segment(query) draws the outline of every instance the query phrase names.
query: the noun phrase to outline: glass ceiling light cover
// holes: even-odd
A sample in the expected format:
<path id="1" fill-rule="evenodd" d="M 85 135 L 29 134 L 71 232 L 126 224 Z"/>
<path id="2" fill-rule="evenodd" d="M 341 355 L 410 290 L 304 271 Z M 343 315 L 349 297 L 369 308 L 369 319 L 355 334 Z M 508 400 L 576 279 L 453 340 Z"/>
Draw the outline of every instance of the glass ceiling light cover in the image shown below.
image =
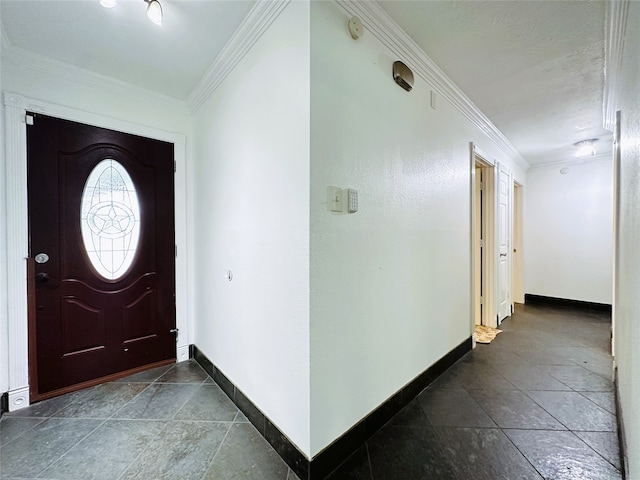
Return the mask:
<path id="1" fill-rule="evenodd" d="M 147 5 L 147 15 L 150 20 L 154 23 L 158 25 L 162 25 L 163 21 L 163 12 L 161 4 L 158 0 L 143 0 Z M 99 0 L 99 2 L 103 7 L 108 8 L 112 8 L 116 6 L 118 0 Z"/>
<path id="2" fill-rule="evenodd" d="M 157 0 L 148 0 L 147 14 L 148 18 L 154 23 L 158 25 L 162 25 L 163 19 L 163 13 L 162 8 L 160 4 Z"/>

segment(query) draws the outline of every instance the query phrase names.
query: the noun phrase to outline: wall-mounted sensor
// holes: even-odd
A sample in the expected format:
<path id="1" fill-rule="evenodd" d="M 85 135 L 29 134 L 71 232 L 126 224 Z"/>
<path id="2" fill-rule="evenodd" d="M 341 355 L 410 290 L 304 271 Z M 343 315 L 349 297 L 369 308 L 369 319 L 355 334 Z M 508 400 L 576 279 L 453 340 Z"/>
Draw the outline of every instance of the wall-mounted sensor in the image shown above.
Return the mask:
<path id="1" fill-rule="evenodd" d="M 343 189 L 333 186 L 329 186 L 327 189 L 327 206 L 329 211 L 339 213 L 356 213 L 358 210 L 358 191 L 354 189 Z"/>
<path id="2" fill-rule="evenodd" d="M 358 210 L 358 191 L 354 189 L 346 189 L 347 199 L 347 213 L 356 213 Z"/>
<path id="3" fill-rule="evenodd" d="M 411 91 L 413 87 L 414 79 L 413 73 L 404 63 L 400 61 L 393 62 L 393 77 L 395 82 L 407 91 Z"/>
<path id="4" fill-rule="evenodd" d="M 359 17 L 354 16 L 349 19 L 348 24 L 348 28 L 351 35 L 353 39 L 357 40 L 362 36 L 364 32 L 364 28 Z"/>

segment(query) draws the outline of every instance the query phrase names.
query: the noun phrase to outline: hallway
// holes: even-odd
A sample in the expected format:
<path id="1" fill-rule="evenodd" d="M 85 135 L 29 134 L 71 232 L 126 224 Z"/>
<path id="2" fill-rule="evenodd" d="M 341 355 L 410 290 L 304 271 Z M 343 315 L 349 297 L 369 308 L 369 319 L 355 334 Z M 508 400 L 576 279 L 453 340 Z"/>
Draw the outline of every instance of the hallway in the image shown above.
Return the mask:
<path id="1" fill-rule="evenodd" d="M 376 434 L 329 478 L 334 479 L 475 479 L 621 479 L 609 345 L 610 319 L 608 314 L 518 304 L 515 314 L 501 325 L 502 332 L 491 345 L 480 345 L 463 357 Z M 194 361 L 151 371 L 47 401 L 2 417 L 0 424 L 0 478 L 89 479 L 239 479 L 292 480 L 297 478 L 207 375 Z"/>

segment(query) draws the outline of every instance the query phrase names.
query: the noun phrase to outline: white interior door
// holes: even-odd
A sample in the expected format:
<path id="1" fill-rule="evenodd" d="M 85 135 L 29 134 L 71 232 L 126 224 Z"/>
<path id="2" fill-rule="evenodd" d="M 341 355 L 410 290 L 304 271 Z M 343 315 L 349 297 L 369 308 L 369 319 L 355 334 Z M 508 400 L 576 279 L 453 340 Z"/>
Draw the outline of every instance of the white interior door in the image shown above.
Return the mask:
<path id="1" fill-rule="evenodd" d="M 511 300 L 510 296 L 511 276 L 511 259 L 510 246 L 512 242 L 511 213 L 511 172 L 504 165 L 498 165 L 497 174 L 497 243 L 498 256 L 497 269 L 497 308 L 498 322 L 511 315 Z"/>

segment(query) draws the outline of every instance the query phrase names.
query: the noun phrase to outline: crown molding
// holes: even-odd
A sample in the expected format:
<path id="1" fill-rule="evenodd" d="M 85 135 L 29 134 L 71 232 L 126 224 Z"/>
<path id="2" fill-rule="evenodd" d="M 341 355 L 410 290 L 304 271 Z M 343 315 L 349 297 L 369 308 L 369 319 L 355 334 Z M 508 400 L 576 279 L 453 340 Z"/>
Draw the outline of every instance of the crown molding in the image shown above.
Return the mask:
<path id="1" fill-rule="evenodd" d="M 272 1 L 257 1 L 254 6 L 201 79 L 187 98 L 187 104 L 190 111 L 194 114 L 210 96 L 252 47 L 286 7 L 290 0 L 276 0 Z"/>
<path id="2" fill-rule="evenodd" d="M 0 54 L 3 63 L 5 62 L 40 73 L 62 79 L 98 90 L 116 95 L 129 95 L 134 94 L 140 97 L 145 97 L 152 101 L 168 103 L 185 108 L 185 103 L 178 99 L 168 96 L 104 75 L 85 69 L 42 55 L 14 46 L 5 47 L 4 43 Z M 5 41 L 4 34 L 1 41 Z"/>
<path id="3" fill-rule="evenodd" d="M 630 4 L 630 0 L 615 0 L 608 2 L 607 17 L 605 23 L 605 58 L 603 104 L 603 124 L 604 128 L 610 131 L 614 132 L 616 114 L 620 85 L 620 76 L 622 67 L 626 28 Z"/>
<path id="4" fill-rule="evenodd" d="M 607 152 L 605 153 L 600 153 L 595 155 L 582 157 L 575 157 L 570 159 L 558 160 L 547 162 L 531 164 L 529 171 L 547 167 L 566 166 L 566 167 L 575 166 L 606 160 L 607 161 L 612 161 L 613 156 L 612 152 Z"/>
<path id="5" fill-rule="evenodd" d="M 376 2 L 364 0 L 335 0 L 348 14 L 358 16 L 369 32 L 407 64 L 438 93 L 447 100 L 506 153 L 517 165 L 526 170 L 530 166 L 527 161 L 513 145 L 473 103 L 464 93 L 425 53 Z"/>

